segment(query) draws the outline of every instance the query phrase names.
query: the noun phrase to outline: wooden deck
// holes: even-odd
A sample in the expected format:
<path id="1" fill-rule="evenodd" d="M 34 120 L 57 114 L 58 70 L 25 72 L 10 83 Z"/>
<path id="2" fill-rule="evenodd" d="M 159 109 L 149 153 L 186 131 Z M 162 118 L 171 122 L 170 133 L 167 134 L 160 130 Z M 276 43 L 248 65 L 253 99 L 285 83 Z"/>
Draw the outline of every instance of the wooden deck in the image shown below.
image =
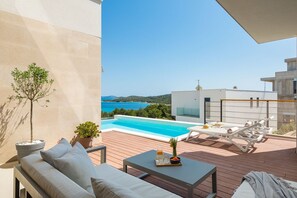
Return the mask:
<path id="1" fill-rule="evenodd" d="M 208 140 L 201 136 L 202 139 L 194 140 L 190 142 L 178 142 L 177 151 L 179 155 L 192 159 L 201 161 L 213 164 L 217 166 L 217 172 L 218 192 L 217 197 L 231 197 L 235 189 L 240 183 L 243 176 L 252 170 L 268 172 L 285 179 L 297 181 L 297 155 L 295 152 L 296 143 L 294 139 L 290 139 L 275 137 L 269 137 L 266 142 L 256 144 L 254 149 L 247 153 L 242 153 L 235 147 L 221 140 Z M 168 153 L 172 153 L 168 143 L 141 137 L 118 132 L 107 132 L 102 134 L 103 142 L 107 147 L 107 163 L 117 168 L 122 170 L 122 161 L 126 158 L 152 149 L 161 148 Z M 186 197 L 186 189 L 152 176 L 148 176 L 145 180 L 158 186 L 181 196 Z M 209 177 L 194 190 L 195 197 L 205 197 L 211 189 L 211 178 Z M 141 172 L 131 168 L 127 170 L 129 174 L 137 175 Z M 98 163 L 99 158 L 98 153 L 91 155 L 94 162 Z M 188 170 L 192 172 L 196 170 Z"/>

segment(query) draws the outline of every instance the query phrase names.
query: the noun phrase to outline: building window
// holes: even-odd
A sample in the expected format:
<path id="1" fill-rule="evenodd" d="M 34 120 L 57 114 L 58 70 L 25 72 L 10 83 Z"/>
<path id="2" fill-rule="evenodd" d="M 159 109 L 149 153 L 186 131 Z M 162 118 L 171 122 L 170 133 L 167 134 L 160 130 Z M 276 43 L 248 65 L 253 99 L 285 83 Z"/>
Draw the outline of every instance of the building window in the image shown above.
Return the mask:
<path id="1" fill-rule="evenodd" d="M 294 79 L 293 82 L 293 94 L 297 94 L 297 79 Z"/>
<path id="2" fill-rule="evenodd" d="M 282 85 L 282 81 L 278 81 L 277 85 L 278 85 L 277 89 L 278 95 L 282 95 L 283 93 Z"/>
<path id="3" fill-rule="evenodd" d="M 205 117 L 206 119 L 210 119 L 210 100 L 211 102 L 210 98 L 204 98 L 204 102 L 205 106 L 204 105 L 205 111 Z"/>

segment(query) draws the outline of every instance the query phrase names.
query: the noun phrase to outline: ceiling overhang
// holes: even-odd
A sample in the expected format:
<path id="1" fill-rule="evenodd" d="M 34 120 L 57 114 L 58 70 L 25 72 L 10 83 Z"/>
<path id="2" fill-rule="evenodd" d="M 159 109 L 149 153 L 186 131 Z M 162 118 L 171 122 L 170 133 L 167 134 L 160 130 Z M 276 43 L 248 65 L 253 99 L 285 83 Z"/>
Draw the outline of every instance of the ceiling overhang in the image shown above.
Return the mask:
<path id="1" fill-rule="evenodd" d="M 295 37 L 297 36 L 297 0 L 217 0 L 217 1 L 242 28 L 258 43 L 263 43 L 278 40 Z"/>

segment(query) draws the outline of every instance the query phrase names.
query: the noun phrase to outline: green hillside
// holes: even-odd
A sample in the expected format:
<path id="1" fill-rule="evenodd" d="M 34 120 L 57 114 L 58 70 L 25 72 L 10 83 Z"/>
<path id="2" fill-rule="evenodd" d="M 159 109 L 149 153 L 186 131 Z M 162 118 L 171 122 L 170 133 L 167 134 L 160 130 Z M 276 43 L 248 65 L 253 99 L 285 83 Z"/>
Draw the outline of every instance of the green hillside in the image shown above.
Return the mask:
<path id="1" fill-rule="evenodd" d="M 119 102 L 146 102 L 150 103 L 167 104 L 171 104 L 171 94 L 164 94 L 166 95 L 154 96 L 150 96 L 146 97 L 140 96 L 133 96 L 123 97 L 119 97 L 110 101 Z"/>

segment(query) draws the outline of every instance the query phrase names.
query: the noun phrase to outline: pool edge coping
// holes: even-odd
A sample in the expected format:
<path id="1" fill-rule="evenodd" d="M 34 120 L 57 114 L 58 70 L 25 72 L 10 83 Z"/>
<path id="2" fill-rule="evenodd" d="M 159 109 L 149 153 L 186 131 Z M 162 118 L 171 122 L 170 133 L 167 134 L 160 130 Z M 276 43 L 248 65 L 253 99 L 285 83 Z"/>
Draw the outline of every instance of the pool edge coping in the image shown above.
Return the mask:
<path id="1" fill-rule="evenodd" d="M 111 128 L 109 129 L 105 129 L 100 131 L 103 132 L 103 133 L 116 131 L 125 133 L 133 135 L 139 136 L 156 140 L 167 142 L 172 138 L 170 137 L 164 137 L 156 135 L 151 134 L 147 134 L 135 131 L 128 130 L 117 128 Z M 186 134 L 184 134 L 179 136 L 173 137 L 175 138 L 179 141 L 181 141 L 187 138 L 188 134 L 187 132 Z"/>

